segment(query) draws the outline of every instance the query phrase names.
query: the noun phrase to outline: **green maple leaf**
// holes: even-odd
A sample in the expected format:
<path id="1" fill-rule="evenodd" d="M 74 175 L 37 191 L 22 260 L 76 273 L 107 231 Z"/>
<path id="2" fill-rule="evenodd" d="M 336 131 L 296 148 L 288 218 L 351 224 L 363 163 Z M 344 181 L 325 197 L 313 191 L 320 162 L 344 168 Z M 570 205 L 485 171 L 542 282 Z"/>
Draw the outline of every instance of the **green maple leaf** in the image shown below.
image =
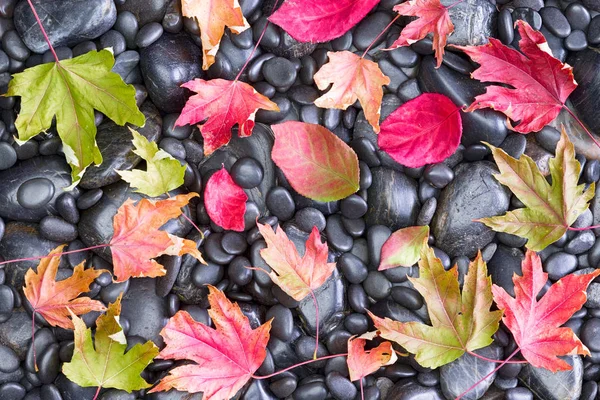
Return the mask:
<path id="1" fill-rule="evenodd" d="M 71 361 L 63 365 L 63 372 L 68 379 L 83 387 L 97 387 L 114 388 L 130 392 L 151 386 L 139 375 L 159 352 L 157 346 L 151 341 L 133 346 L 129 351 L 125 352 L 127 346 L 126 339 L 118 320 L 121 307 L 121 295 L 114 303 L 110 304 L 106 313 L 100 316 L 96 322 L 97 327 L 93 343 L 91 329 L 87 328 L 83 320 L 72 314 L 75 331 L 74 353 Z"/>
<path id="2" fill-rule="evenodd" d="M 496 163 L 501 173 L 494 175 L 499 182 L 507 186 L 526 207 L 511 211 L 503 216 L 484 218 L 479 221 L 496 231 L 509 233 L 528 239 L 526 247 L 535 251 L 540 251 L 559 239 L 588 207 L 588 202 L 593 198 L 595 190 L 595 182 L 584 191 L 585 185 L 578 183 L 581 165 L 575 158 L 574 148 L 563 128 L 562 133 L 555 152 L 556 156 L 549 161 L 552 183 L 550 185 L 539 170 L 536 164 L 530 157 L 523 155 L 518 160 L 508 155 L 502 150 L 488 144 L 491 149 Z"/>
<path id="3" fill-rule="evenodd" d="M 147 165 L 146 171 L 141 170 L 125 171 L 117 171 L 122 178 L 124 180 L 137 189 L 136 191 L 147 195 L 153 197 L 161 195 L 179 187 L 183 184 L 184 180 L 185 168 L 180 162 L 169 154 L 157 147 L 156 143 L 148 141 L 145 137 L 132 129 L 133 141 L 135 148 L 134 152 L 145 160 Z"/>
<path id="4" fill-rule="evenodd" d="M 93 163 L 99 164 L 103 161 L 95 140 L 96 128 L 94 121 L 94 109 L 98 110 L 121 126 L 128 122 L 138 126 L 144 126 L 145 118 L 136 105 L 134 87 L 124 83 L 118 74 L 111 72 L 115 59 L 109 50 L 90 52 L 75 58 L 39 65 L 13 75 L 6 96 L 21 96 L 21 109 L 15 123 L 17 128 L 19 141 L 24 142 L 50 128 L 54 116 L 56 116 L 56 129 L 63 143 L 63 150 L 72 169 L 72 186 L 76 185 L 88 166 Z"/>
<path id="5" fill-rule="evenodd" d="M 493 298 L 491 287 L 491 279 L 487 273 L 487 267 L 479 252 L 475 260 L 470 263 L 461 294 L 458 279 L 458 272 L 456 266 L 446 271 L 439 259 L 435 257 L 434 250 L 426 246 L 421 251 L 421 259 L 419 263 L 419 278 L 408 278 L 426 301 L 427 308 L 432 326 L 417 322 L 401 322 L 375 316 L 369 312 L 376 328 L 383 338 L 396 342 L 409 352 L 416 355 L 415 360 L 424 367 L 436 368 L 456 360 L 466 352 L 486 347 L 492 343 L 492 335 L 497 331 L 502 314 L 501 310 L 490 312 Z"/>

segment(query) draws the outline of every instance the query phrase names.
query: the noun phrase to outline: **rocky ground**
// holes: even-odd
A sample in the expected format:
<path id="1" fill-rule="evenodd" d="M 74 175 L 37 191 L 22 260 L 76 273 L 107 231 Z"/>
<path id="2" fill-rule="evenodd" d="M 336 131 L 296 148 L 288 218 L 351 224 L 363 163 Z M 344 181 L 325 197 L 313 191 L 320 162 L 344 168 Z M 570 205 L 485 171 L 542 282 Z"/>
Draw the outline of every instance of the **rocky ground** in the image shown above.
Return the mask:
<path id="1" fill-rule="evenodd" d="M 368 331 L 370 322 L 364 310 L 402 321 L 426 319 L 423 300 L 407 280 L 417 268 L 376 271 L 382 245 L 394 230 L 411 225 L 432 225 L 431 243 L 446 267 L 456 263 L 462 271 L 480 248 L 495 283 L 512 292 L 512 272 L 520 272 L 524 240 L 507 234 L 495 234 L 472 219 L 501 214 L 521 204 L 491 176 L 497 171 L 483 140 L 500 147 L 514 157 L 528 153 L 543 167 L 553 152 L 560 133 L 551 126 L 528 136 L 508 132 L 502 115 L 489 110 L 463 114 L 464 132 L 459 151 L 442 163 L 418 169 L 404 168 L 378 149 L 375 135 L 357 104 L 345 111 L 318 108 L 312 103 L 319 95 L 312 76 L 327 60 L 327 50 L 364 50 L 393 18 L 392 7 L 400 0 L 385 0 L 351 31 L 328 44 L 298 44 L 279 28 L 270 24 L 259 48 L 242 78 L 279 105 L 281 112 L 259 111 L 253 137 L 233 140 L 229 145 L 205 159 L 199 129 L 172 127 L 189 94 L 178 85 L 197 77 L 233 79 L 251 52 L 272 6 L 272 0 L 239 0 L 252 28 L 239 35 L 225 34 L 213 67 L 202 72 L 198 30 L 194 22 L 181 16 L 176 0 L 34 0 L 60 58 L 70 58 L 95 49 L 112 47 L 117 60 L 113 70 L 136 87 L 139 104 L 148 121 L 140 132 L 187 165 L 184 191 L 201 192 L 205 177 L 224 162 L 236 181 L 249 185 L 245 233 L 225 232 L 210 221 L 201 203 L 189 208 L 188 213 L 207 233 L 201 247 L 209 266 L 202 266 L 190 257 L 162 257 L 169 273 L 159 279 L 133 279 L 116 285 L 107 274 L 99 276 L 88 295 L 108 304 L 124 291 L 122 322 L 130 344 L 149 340 L 162 344 L 159 332 L 168 318 L 183 308 L 199 321 L 208 322 L 205 284 L 214 284 L 240 305 L 254 326 L 275 317 L 266 361 L 257 374 L 268 374 L 312 357 L 316 318 L 311 298 L 297 303 L 272 284 L 266 275 L 243 268 L 249 264 L 268 269 L 258 252 L 266 246 L 255 225 L 256 217 L 274 226 L 279 223 L 300 247 L 315 225 L 327 240 L 338 270 L 317 294 L 321 312 L 321 355 L 344 352 L 348 337 Z M 97 113 L 98 141 L 105 163 L 88 169 L 78 188 L 68 194 L 62 190 L 70 184 L 70 171 L 61 152 L 61 143 L 53 129 L 20 146 L 14 140 L 18 99 L 0 97 L 0 255 L 4 260 L 44 255 L 63 242 L 72 250 L 107 242 L 112 234 L 112 217 L 126 198 L 140 198 L 113 171 L 134 168 L 141 160 L 133 154 L 128 128 L 120 127 Z M 600 91 L 600 3 L 596 0 L 470 0 L 450 9 L 456 29 L 449 41 L 455 44 L 483 44 L 490 35 L 517 46 L 512 22 L 522 18 L 544 33 L 555 56 L 573 65 L 580 87 L 571 97 L 574 108 L 594 132 L 600 132 L 597 104 Z M 73 352 L 73 332 L 41 326 L 35 337 L 39 371 L 35 373 L 31 343 L 31 314 L 22 292 L 24 272 L 38 262 L 20 262 L 0 268 L 0 400 L 91 400 L 96 388 L 81 388 L 67 380 L 59 370 Z M 351 145 L 360 158 L 360 191 L 339 202 L 317 203 L 295 193 L 269 158 L 273 137 L 268 125 L 286 120 L 320 123 Z M 600 283 L 592 283 L 587 304 L 568 323 L 592 352 L 592 357 L 567 357 L 574 370 L 555 374 L 527 366 L 507 365 L 465 398 L 474 399 L 596 399 L 600 377 Z M 378 51 L 396 39 L 404 21 L 383 35 L 370 54 L 391 81 L 385 89 L 381 118 L 424 91 L 447 94 L 458 105 L 467 104 L 486 87 L 468 77 L 474 66 L 462 55 L 449 50 L 441 67 L 436 70 L 429 39 L 389 52 Z M 495 365 L 468 355 L 437 370 L 427 370 L 406 358 L 366 379 L 365 400 L 451 399 L 466 390 L 474 373 L 483 376 Z M 354 399 L 357 394 L 343 359 L 336 358 L 287 372 L 269 380 L 254 381 L 239 396 L 247 400 L 291 397 L 295 400 Z M 5 90 L 12 73 L 53 59 L 25 1 L 1 0 L 0 5 L 0 83 Z M 540 254 L 552 282 L 573 271 L 599 267 L 600 257 L 599 231 L 570 232 Z M 565 115 L 558 118 L 570 127 L 583 168 L 581 182 L 590 183 L 600 180 L 600 151 L 585 141 Z M 96 268 L 111 268 L 108 250 L 64 256 L 59 275 L 65 277 L 84 259 Z M 146 395 L 142 392 L 130 394 L 112 389 L 102 393 L 102 400 L 148 399 L 165 400 L 202 398 L 175 392 Z M 499 330 L 493 345 L 481 351 L 484 356 L 503 359 L 515 346 L 507 331 Z M 574 226 L 581 227 L 600 224 L 600 199 L 598 195 Z M 167 224 L 166 230 L 202 243 L 200 235 L 183 219 Z M 172 361 L 156 360 L 143 374 L 152 383 L 172 367 Z M 91 325 L 98 314 L 90 313 L 84 319 Z"/>

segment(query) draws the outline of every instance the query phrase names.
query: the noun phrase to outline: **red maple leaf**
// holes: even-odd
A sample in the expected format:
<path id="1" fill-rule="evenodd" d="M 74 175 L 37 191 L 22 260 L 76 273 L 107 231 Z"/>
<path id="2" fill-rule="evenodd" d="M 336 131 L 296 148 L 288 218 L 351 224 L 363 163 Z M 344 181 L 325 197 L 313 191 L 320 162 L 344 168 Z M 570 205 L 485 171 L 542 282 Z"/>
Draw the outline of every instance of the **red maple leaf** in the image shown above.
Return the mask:
<path id="1" fill-rule="evenodd" d="M 411 0 L 395 6 L 393 9 L 401 15 L 419 17 L 418 19 L 409 23 L 402 31 L 398 39 L 392 45 L 389 49 L 393 49 L 404 46 L 408 46 L 422 39 L 433 31 L 433 47 L 437 61 L 437 67 L 441 65 L 445 47 L 448 35 L 454 31 L 454 25 L 450 19 L 447 7 L 442 5 L 439 0 Z"/>
<path id="2" fill-rule="evenodd" d="M 223 228 L 228 230 L 243 231 L 245 226 L 244 217 L 246 209 L 246 202 L 248 198 L 243 189 L 235 183 L 223 165 L 222 169 L 213 174 L 209 179 L 206 185 L 204 193 L 204 202 L 207 213 L 213 222 Z"/>
<path id="3" fill-rule="evenodd" d="M 535 367 L 542 367 L 555 372 L 559 370 L 570 370 L 572 366 L 557 357 L 570 354 L 590 355 L 589 351 L 570 328 L 560 327 L 577 311 L 582 307 L 586 300 L 586 289 L 590 282 L 600 274 L 600 270 L 581 275 L 569 274 L 553 284 L 539 301 L 536 298 L 548 280 L 548 274 L 543 272 L 540 258 L 534 251 L 528 250 L 522 264 L 522 276 L 513 275 L 515 298 L 511 297 L 503 288 L 493 284 L 492 290 L 495 301 L 500 309 L 504 311 L 503 321 L 510 330 L 525 359 Z"/>
<path id="4" fill-rule="evenodd" d="M 390 342 L 386 341 L 378 345 L 377 347 L 367 351 L 364 350 L 367 340 L 371 340 L 376 337 L 377 332 L 368 332 L 358 337 L 351 337 L 348 341 L 348 354 L 347 361 L 349 373 L 351 381 L 357 381 L 377 371 L 382 366 L 394 364 L 397 360 L 397 356 Z"/>
<path id="5" fill-rule="evenodd" d="M 526 133 L 539 131 L 558 116 L 567 99 L 577 86 L 570 66 L 553 57 L 544 36 L 529 26 L 526 22 L 519 20 L 517 24 L 521 39 L 518 44 L 523 53 L 502 44 L 498 39 L 490 38 L 488 44 L 479 46 L 457 46 L 481 66 L 470 75 L 483 82 L 498 82 L 512 86 L 512 88 L 501 86 L 488 86 L 485 94 L 477 96 L 466 112 L 484 108 L 492 108 L 501 112 L 514 121 L 520 121 L 515 127 L 507 120 L 509 128 L 518 132 Z"/>
<path id="6" fill-rule="evenodd" d="M 265 323 L 256 329 L 252 330 L 247 317 L 243 315 L 239 306 L 229 301 L 223 293 L 209 284 L 209 294 L 208 299 L 211 307 L 208 313 L 216 328 L 212 328 L 196 321 L 186 311 L 180 311 L 171 318 L 161 333 L 167 346 L 159 353 L 158 358 L 180 360 L 190 360 L 196 363 L 175 367 L 150 393 L 167 390 L 173 388 L 191 393 L 202 392 L 205 400 L 216 399 L 231 399 L 246 384 L 265 359 L 271 321 Z"/>
<path id="7" fill-rule="evenodd" d="M 256 91 L 252 86 L 238 80 L 232 81 L 221 79 L 215 79 L 207 81 L 202 79 L 196 79 L 185 83 L 181 86 L 197 93 L 189 98 L 174 126 L 200 123 L 206 120 L 199 128 L 204 140 L 204 155 L 209 155 L 222 146 L 226 145 L 231 140 L 231 128 L 238 123 L 240 137 L 246 137 L 251 135 L 255 124 L 254 120 L 257 109 L 261 109 L 273 111 L 279 111 L 278 105 Z"/>

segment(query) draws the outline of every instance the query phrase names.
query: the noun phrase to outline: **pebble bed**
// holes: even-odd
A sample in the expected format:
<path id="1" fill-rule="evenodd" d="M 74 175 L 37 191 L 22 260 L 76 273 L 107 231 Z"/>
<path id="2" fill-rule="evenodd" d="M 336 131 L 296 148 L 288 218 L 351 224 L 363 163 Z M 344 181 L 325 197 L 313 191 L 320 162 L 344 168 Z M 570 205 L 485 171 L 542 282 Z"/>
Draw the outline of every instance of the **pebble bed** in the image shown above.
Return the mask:
<path id="1" fill-rule="evenodd" d="M 201 265 L 190 257 L 161 257 L 168 275 L 155 279 L 133 279 L 116 285 L 107 273 L 96 279 L 88 296 L 108 304 L 124 293 L 121 321 L 130 345 L 150 339 L 161 346 L 160 328 L 180 309 L 188 311 L 197 321 L 209 324 L 205 284 L 215 285 L 240 305 L 254 327 L 274 317 L 267 357 L 257 374 L 266 375 L 312 357 L 316 330 L 312 299 L 296 302 L 271 283 L 268 275 L 243 268 L 247 265 L 269 270 L 258 252 L 265 247 L 254 220 L 283 228 L 300 250 L 314 225 L 326 239 L 338 271 L 317 293 L 321 314 L 319 356 L 346 352 L 348 337 L 373 329 L 365 310 L 401 321 L 427 321 L 423 299 L 406 278 L 417 275 L 416 267 L 377 271 L 382 245 L 394 230 L 411 225 L 431 225 L 430 243 L 446 268 L 457 263 L 460 275 L 465 274 L 469 261 L 480 248 L 494 283 L 513 293 L 512 274 L 519 271 L 526 241 L 514 236 L 490 231 L 472 219 L 501 214 L 523 205 L 491 176 L 498 171 L 482 141 L 498 146 L 514 157 L 527 154 L 545 169 L 560 136 L 555 127 L 562 122 L 575 129 L 568 117 L 560 116 L 554 126 L 526 136 L 507 131 L 504 116 L 489 109 L 463 115 L 464 134 L 458 151 L 442 163 L 416 169 L 402 167 L 381 151 L 358 103 L 344 111 L 318 108 L 312 103 L 320 94 L 312 77 L 327 60 L 327 51 L 349 50 L 362 53 L 396 15 L 391 9 L 400 0 L 381 0 L 378 6 L 352 30 L 329 44 L 299 44 L 278 27 L 270 24 L 258 49 L 241 79 L 278 104 L 280 112 L 258 111 L 253 136 L 241 139 L 234 137 L 229 145 L 204 158 L 201 135 L 196 127 L 173 127 L 189 93 L 179 85 L 196 77 L 234 79 L 260 36 L 273 5 L 273 0 L 239 0 L 251 28 L 239 35 L 225 33 L 214 66 L 202 72 L 199 31 L 194 21 L 182 17 L 177 0 L 35 0 L 38 11 L 61 59 L 71 58 L 95 49 L 111 47 L 117 59 L 113 70 L 135 87 L 138 104 L 148 120 L 139 132 L 186 165 L 185 186 L 175 192 L 201 192 L 209 176 L 223 164 L 249 196 L 243 233 L 224 231 L 210 221 L 201 201 L 185 211 L 206 232 L 204 241 L 185 219 L 170 221 L 164 230 L 197 241 L 209 265 Z M 129 131 L 96 113 L 97 139 L 105 163 L 89 168 L 76 190 L 63 192 L 70 183 L 70 170 L 61 153 L 61 143 L 53 128 L 20 146 L 14 140 L 18 98 L 0 97 L 0 255 L 4 260 L 44 255 L 63 242 L 72 250 L 109 242 L 113 215 L 126 198 L 141 199 L 114 172 L 138 166 L 140 158 L 133 154 Z M 449 10 L 456 29 L 448 43 L 479 46 L 491 36 L 518 48 L 513 22 L 522 18 L 544 34 L 555 57 L 572 65 L 580 86 L 571 97 L 571 106 L 594 132 L 600 132 L 600 72 L 600 2 L 596 0 L 467 0 Z M 96 389 L 78 387 L 60 372 L 62 363 L 70 360 L 73 350 L 73 332 L 49 327 L 41 318 L 35 342 L 39 371 L 35 372 L 31 342 L 31 311 L 22 293 L 24 273 L 38 262 L 20 262 L 0 267 L 0 400 L 91 400 Z M 295 193 L 269 156 L 274 137 L 268 125 L 294 119 L 327 127 L 354 149 L 360 160 L 360 191 L 340 201 L 327 203 L 314 202 Z M 587 304 L 567 322 L 591 351 L 592 357 L 566 356 L 574 370 L 555 374 L 520 364 L 506 365 L 467 395 L 464 399 L 550 400 L 597 399 L 600 376 L 600 283 L 591 283 Z M 401 18 L 374 46 L 370 55 L 392 82 L 384 88 L 382 120 L 403 103 L 425 92 L 444 93 L 458 105 L 469 104 L 486 86 L 468 77 L 475 65 L 449 47 L 442 66 L 436 70 L 429 39 L 389 52 L 379 51 L 392 43 L 408 20 Z M 436 370 L 424 369 L 407 357 L 365 379 L 365 400 L 453 399 L 496 366 L 467 354 L 459 360 Z M 253 381 L 239 393 L 239 399 L 348 400 L 360 398 L 357 383 L 350 382 L 344 357 L 299 367 L 270 379 Z M 53 59 L 25 0 L 1 0 L 0 5 L 0 87 L 5 91 L 11 74 Z M 600 230 L 569 233 L 540 253 L 551 283 L 574 271 L 586 271 L 600 264 Z M 581 182 L 588 184 L 600 180 L 600 151 L 582 139 L 575 141 L 582 168 Z M 111 269 L 109 249 L 64 255 L 58 277 L 69 277 L 74 266 L 85 260 L 96 268 Z M 149 395 L 108 389 L 99 396 L 104 400 L 198 400 L 202 397 L 174 391 Z M 501 328 L 494 337 L 494 343 L 479 354 L 503 360 L 516 346 L 507 331 Z M 600 224 L 599 194 L 575 224 L 576 228 Z M 144 379 L 155 383 L 175 364 L 169 360 L 157 360 L 143 372 Z M 83 316 L 91 327 L 98 313 Z"/>

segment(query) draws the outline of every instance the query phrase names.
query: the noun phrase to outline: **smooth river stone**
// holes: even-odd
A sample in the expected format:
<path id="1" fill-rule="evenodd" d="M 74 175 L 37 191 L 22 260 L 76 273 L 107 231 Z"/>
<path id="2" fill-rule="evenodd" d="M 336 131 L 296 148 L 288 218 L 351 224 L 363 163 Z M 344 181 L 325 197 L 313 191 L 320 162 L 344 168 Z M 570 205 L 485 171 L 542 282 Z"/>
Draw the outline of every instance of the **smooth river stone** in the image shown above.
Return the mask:
<path id="1" fill-rule="evenodd" d="M 508 210 L 510 196 L 508 192 L 492 175 L 499 172 L 491 162 L 482 161 L 468 164 L 460 164 L 455 170 L 455 179 L 442 191 L 434 219 L 431 226 L 436 242 L 436 246 L 443 250 L 451 257 L 463 255 L 470 257 L 474 257 L 479 249 L 483 248 L 493 240 L 495 232 L 475 220 L 481 218 L 502 215 Z"/>
<path id="2" fill-rule="evenodd" d="M 130 130 L 131 125 L 120 126 L 110 120 L 105 120 L 98 128 L 96 139 L 98 146 L 103 157 L 102 164 L 89 166 L 80 182 L 80 186 L 86 189 L 90 189 L 99 188 L 116 182 L 120 179 L 120 175 L 115 171 L 120 170 L 131 170 L 141 161 L 141 157 L 133 152 L 134 148 L 132 134 Z M 149 140 L 157 143 L 161 135 L 162 125 L 162 119 L 157 108 L 149 101 L 147 101 L 139 108 L 146 117 L 146 124 L 142 127 L 135 127 L 136 131 Z"/>
<path id="3" fill-rule="evenodd" d="M 555 373 L 543 368 L 536 368 L 528 364 L 524 366 L 519 375 L 519 379 L 523 385 L 527 387 L 534 393 L 534 397 L 546 400 L 574 400 L 579 399 L 582 390 L 583 372 L 583 363 L 580 356 L 572 356 L 560 357 L 574 368 L 568 371 L 560 371 Z"/>
<path id="4" fill-rule="evenodd" d="M 466 0 L 466 1 L 455 5 L 449 9 L 449 16 L 455 27 L 454 31 L 448 38 L 448 44 L 459 45 L 481 45 L 487 43 L 490 36 L 494 36 L 496 29 L 496 16 L 498 12 L 495 4 L 488 0 Z M 442 5 L 448 6 L 456 3 L 456 0 L 441 0 Z"/>

